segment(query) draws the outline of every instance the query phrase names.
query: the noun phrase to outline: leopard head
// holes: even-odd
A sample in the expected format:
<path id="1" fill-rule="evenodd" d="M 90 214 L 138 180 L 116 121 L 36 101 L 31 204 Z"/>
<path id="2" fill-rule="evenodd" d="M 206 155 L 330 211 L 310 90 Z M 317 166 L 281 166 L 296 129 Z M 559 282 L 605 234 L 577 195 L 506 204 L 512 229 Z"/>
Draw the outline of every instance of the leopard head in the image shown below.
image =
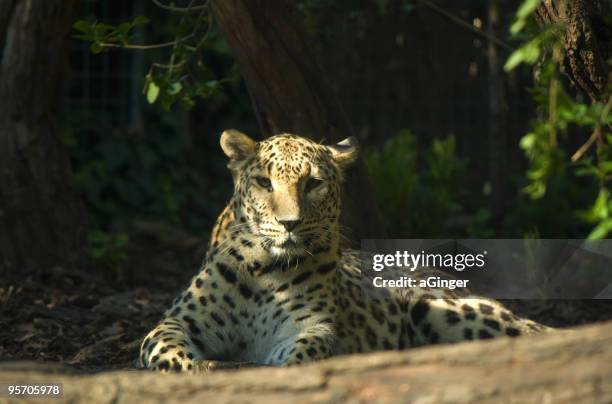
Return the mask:
<path id="1" fill-rule="evenodd" d="M 312 254 L 331 245 L 337 245 L 338 222 L 341 209 L 341 186 L 345 168 L 357 158 L 358 148 L 355 139 L 351 137 L 337 144 L 329 146 L 316 143 L 306 138 L 288 134 L 276 135 L 258 143 L 248 136 L 236 130 L 226 130 L 221 137 L 221 147 L 230 160 L 228 165 L 234 178 L 233 210 L 240 230 L 253 234 L 272 255 L 289 256 Z"/>

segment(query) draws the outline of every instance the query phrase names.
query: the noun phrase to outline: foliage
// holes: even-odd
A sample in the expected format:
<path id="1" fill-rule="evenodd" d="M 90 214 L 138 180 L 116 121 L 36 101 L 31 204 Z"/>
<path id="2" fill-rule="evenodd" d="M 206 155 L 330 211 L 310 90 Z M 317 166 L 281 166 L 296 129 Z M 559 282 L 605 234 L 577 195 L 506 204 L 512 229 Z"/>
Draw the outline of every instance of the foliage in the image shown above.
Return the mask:
<path id="1" fill-rule="evenodd" d="M 584 179 L 575 175 L 571 170 L 566 170 L 548 177 L 546 192 L 541 198 L 533 199 L 528 194 L 516 195 L 508 204 L 508 210 L 499 225 L 500 233 L 506 238 L 577 238 L 584 237 L 589 231 L 589 225 L 580 219 L 576 211 L 576 206 L 586 206 L 596 194 Z M 520 189 L 528 183 L 528 179 L 521 177 L 514 178 L 515 189 Z"/>
<path id="2" fill-rule="evenodd" d="M 222 78 L 211 77 L 211 70 L 207 65 L 203 56 L 203 50 L 217 51 L 218 42 L 214 38 L 217 34 L 213 27 L 213 22 L 207 4 L 183 9 L 154 2 L 171 13 L 178 13 L 180 17 L 173 20 L 171 32 L 173 40 L 161 43 L 148 45 L 134 44 L 136 29 L 149 23 L 149 18 L 140 15 L 130 22 L 123 22 L 117 25 L 81 20 L 77 21 L 73 27 L 77 31 L 76 38 L 91 42 L 90 48 L 93 53 L 100 53 L 115 48 L 120 48 L 139 51 L 148 51 L 167 48 L 171 50 L 167 62 L 162 63 L 158 61 L 152 62 L 146 75 L 143 91 L 148 103 L 152 104 L 157 102 L 167 111 L 176 103 L 187 109 L 193 108 L 196 97 L 206 99 L 220 89 L 226 83 L 238 80 L 237 71 L 229 72 L 232 74 Z"/>
<path id="3" fill-rule="evenodd" d="M 80 33 L 73 36 L 81 40 L 91 41 L 90 50 L 96 54 L 100 53 L 107 49 L 111 45 L 127 45 L 133 40 L 134 36 L 132 32 L 136 27 L 148 24 L 150 20 L 143 16 L 139 16 L 130 22 L 124 22 L 116 26 L 102 23 L 91 23 L 81 20 L 74 23 L 73 28 Z"/>
<path id="4" fill-rule="evenodd" d="M 512 34 L 518 34 L 529 24 L 531 15 L 536 11 L 540 4 L 542 0 L 525 0 L 519 7 L 516 14 L 516 18 L 510 29 Z"/>
<path id="5" fill-rule="evenodd" d="M 117 122 L 114 110 L 96 110 L 88 103 L 81 104 L 71 110 L 64 123 L 64 141 L 71 156 L 75 180 L 89 211 L 92 231 L 89 237 L 89 254 L 93 263 L 104 269 L 118 271 L 123 263 L 127 233 L 131 223 L 141 220 L 166 223 L 205 236 L 231 192 L 231 180 L 216 137 L 189 135 L 182 130 L 185 116 L 179 110 L 170 111 L 176 103 L 187 109 L 192 107 L 197 98 L 206 98 L 206 107 L 197 106 L 206 112 L 206 122 L 193 118 L 194 125 L 212 130 L 225 126 L 228 119 L 235 126 L 248 128 L 252 118 L 248 95 L 239 77 L 238 69 L 223 38 L 212 24 L 207 9 L 195 9 L 196 15 L 170 5 L 171 10 L 154 7 L 146 9 L 147 18 L 140 16 L 131 21 L 114 25 L 97 22 L 91 10 L 85 9 L 83 19 L 74 24 L 77 38 L 91 42 L 90 49 L 93 53 L 112 52 L 146 52 L 143 59 L 151 64 L 148 72 L 141 77 L 144 85 L 142 103 L 155 104 L 172 113 L 163 113 L 146 105 L 142 106 L 144 117 L 128 126 L 111 126 L 110 122 Z M 201 158 L 208 148 L 219 152 L 207 158 Z M 147 41 L 158 42 L 151 45 L 137 45 L 146 34 Z"/>
<path id="6" fill-rule="evenodd" d="M 507 60 L 505 68 L 508 72 L 523 64 L 536 64 L 537 81 L 532 92 L 537 105 L 537 117 L 531 124 L 531 130 L 521 140 L 520 145 L 529 160 L 530 166 L 527 175 L 529 182 L 525 190 L 533 199 L 543 198 L 550 189 L 550 185 L 554 178 L 562 178 L 581 187 L 583 195 L 593 195 L 589 206 L 573 206 L 572 214 L 584 221 L 591 224 L 592 228 L 588 238 L 593 239 L 603 238 L 612 232 L 612 203 L 610 181 L 612 177 L 612 117 L 610 106 L 595 102 L 590 103 L 577 100 L 567 94 L 559 69 L 561 57 L 564 26 L 553 26 L 538 28 L 529 22 L 540 1 L 525 0 L 519 9 L 515 23 L 511 26 L 511 32 L 525 41 Z M 565 149 L 568 145 L 572 145 L 572 136 L 582 135 L 587 142 L 570 157 Z M 592 192 L 595 187 L 598 191 Z"/>
<path id="7" fill-rule="evenodd" d="M 492 236 L 492 226 L 501 234 L 522 237 L 529 233 L 545 237 L 576 237 L 591 233 L 592 238 L 605 237 L 612 229 L 612 194 L 609 183 L 612 175 L 612 137 L 609 130 L 612 120 L 602 104 L 581 102 L 570 97 L 558 70 L 562 26 L 538 28 L 532 16 L 542 0 L 525 0 L 518 10 L 510 32 L 521 44 L 508 58 L 505 67 L 507 72 L 525 65 L 533 66 L 538 78 L 532 92 L 538 107 L 529 131 L 519 143 L 530 164 L 525 180 L 513 178 L 517 187 L 524 187 L 525 194 L 510 201 L 502 219 L 494 218 L 484 208 L 472 213 L 467 207 L 466 178 L 468 163 L 457 157 L 453 137 L 437 140 L 421 152 L 414 136 L 404 130 L 392 137 L 379 149 L 371 149 L 366 154 L 366 160 L 390 233 L 397 236 L 456 237 Z M 146 131 L 146 140 L 121 133 L 73 130 L 68 137 L 76 167 L 77 179 L 99 228 L 106 229 L 134 219 L 152 217 L 198 230 L 206 228 L 226 190 L 200 177 L 184 156 L 189 145 L 185 137 L 174 135 L 176 129 L 163 123 L 157 130 L 154 124 Z M 156 33 L 166 39 L 155 45 L 135 45 L 138 30 L 148 26 L 148 18 L 142 17 L 116 25 L 82 21 L 76 22 L 77 37 L 91 42 L 91 50 L 96 53 L 119 48 L 150 51 L 151 67 L 144 78 L 144 99 L 168 110 L 177 103 L 189 109 L 197 98 L 205 98 L 209 104 L 215 96 L 229 98 L 238 81 L 237 68 L 214 69 L 210 54 L 227 54 L 227 47 L 220 38 L 205 7 L 189 10 L 169 6 L 166 25 L 155 25 Z M 348 30 L 356 37 L 367 39 L 366 18 L 384 18 L 393 9 L 387 0 L 369 0 L 357 3 L 343 26 L 328 24 L 325 16 L 338 8 L 338 4 L 330 0 L 300 0 L 298 4 L 308 28 L 328 36 L 337 35 L 338 30 Z M 596 132 L 600 132 L 594 144 L 598 151 L 585 153 L 573 163 L 568 154 L 577 148 L 576 140 Z M 401 8 L 404 12 L 412 12 L 423 3 L 415 0 L 403 0 Z M 187 222 L 181 216 L 187 207 L 196 205 L 201 210 L 189 213 L 191 221 Z M 230 110 L 234 113 L 240 99 L 249 97 L 232 97 Z M 203 197 L 202 189 L 209 191 L 207 197 Z"/>
<path id="8" fill-rule="evenodd" d="M 88 113 L 71 115 L 72 120 L 66 124 L 64 141 L 72 157 L 76 183 L 83 195 L 96 229 L 120 228 L 135 220 L 153 219 L 170 224 L 183 226 L 193 230 L 202 231 L 202 226 L 210 225 L 225 191 L 222 187 L 214 187 L 215 191 L 204 192 L 211 187 L 207 179 L 200 176 L 190 165 L 186 158 L 189 153 L 189 141 L 187 137 L 179 134 L 172 121 L 155 115 L 148 116 L 145 136 L 131 135 L 122 131 L 117 132 L 104 127 L 97 129 L 90 127 L 87 122 L 96 119 Z M 187 220 L 183 220 L 183 214 L 187 206 L 193 206 Z"/>
<path id="9" fill-rule="evenodd" d="M 88 254 L 91 261 L 96 267 L 119 272 L 122 264 L 126 261 L 127 257 L 125 249 L 129 241 L 129 237 L 127 233 L 123 232 L 108 232 L 97 230 L 89 233 L 87 238 L 88 244 Z"/>
<path id="10" fill-rule="evenodd" d="M 541 59 L 547 46 L 557 43 L 561 37 L 562 31 L 560 26 L 550 26 L 538 33 L 512 53 L 504 65 L 504 68 L 507 72 L 512 70 L 522 63 L 530 64 L 534 64 Z"/>
<path id="11" fill-rule="evenodd" d="M 461 203 L 465 196 L 462 185 L 464 181 L 467 163 L 456 156 L 454 136 L 436 140 L 420 156 L 415 136 L 408 131 L 404 130 L 390 137 L 380 149 L 370 149 L 365 151 L 365 159 L 389 233 L 395 237 L 460 237 L 489 236 L 491 231 L 484 226 L 489 216 L 487 211 L 480 210 L 473 214 L 466 213 Z"/>

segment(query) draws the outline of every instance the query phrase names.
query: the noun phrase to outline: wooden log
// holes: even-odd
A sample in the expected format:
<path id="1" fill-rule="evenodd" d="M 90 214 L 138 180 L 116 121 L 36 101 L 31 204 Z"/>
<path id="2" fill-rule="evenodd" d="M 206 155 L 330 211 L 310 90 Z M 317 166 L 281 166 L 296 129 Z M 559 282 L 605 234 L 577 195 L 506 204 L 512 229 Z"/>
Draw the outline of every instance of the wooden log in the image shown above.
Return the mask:
<path id="1" fill-rule="evenodd" d="M 159 374 L 146 371 L 124 371 L 85 375 L 67 374 L 64 368 L 32 363 L 19 364 L 9 363 L 0 364 L 0 380 L 4 383 L 64 383 L 64 401 L 93 403 L 250 402 L 256 403 L 339 402 L 492 403 L 497 402 L 522 403 L 597 403 L 612 402 L 612 321 L 575 329 L 513 339 L 507 338 L 442 346 L 434 346 L 399 352 L 389 352 L 341 357 L 307 365 L 285 368 L 265 368 L 224 371 L 195 375 Z"/>

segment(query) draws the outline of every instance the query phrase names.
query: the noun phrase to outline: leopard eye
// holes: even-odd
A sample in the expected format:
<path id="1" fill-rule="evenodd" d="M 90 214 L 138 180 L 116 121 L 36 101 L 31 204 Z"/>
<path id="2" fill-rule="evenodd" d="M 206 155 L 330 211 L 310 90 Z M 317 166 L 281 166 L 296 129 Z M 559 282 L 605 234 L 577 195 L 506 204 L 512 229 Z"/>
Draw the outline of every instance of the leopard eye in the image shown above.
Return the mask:
<path id="1" fill-rule="evenodd" d="M 306 183 L 305 188 L 305 192 L 307 193 L 315 189 L 324 183 L 323 182 L 323 181 L 319 179 L 314 178 L 310 178 Z"/>
<path id="2" fill-rule="evenodd" d="M 272 186 L 271 182 L 269 178 L 263 177 L 260 176 L 255 178 L 256 181 L 259 186 L 271 192 L 272 190 Z"/>

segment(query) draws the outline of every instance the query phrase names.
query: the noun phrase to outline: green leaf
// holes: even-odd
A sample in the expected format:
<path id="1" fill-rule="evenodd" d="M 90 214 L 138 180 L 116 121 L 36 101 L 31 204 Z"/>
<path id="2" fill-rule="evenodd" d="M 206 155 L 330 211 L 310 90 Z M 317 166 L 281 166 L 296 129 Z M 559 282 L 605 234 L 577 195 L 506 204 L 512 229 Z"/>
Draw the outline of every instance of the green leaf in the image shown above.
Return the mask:
<path id="1" fill-rule="evenodd" d="M 606 174 L 612 173 L 612 161 L 604 161 L 600 163 L 599 164 L 599 168 L 603 175 L 608 175 Z"/>
<path id="2" fill-rule="evenodd" d="M 160 101 L 160 104 L 163 110 L 167 112 L 169 112 L 172 106 L 172 100 L 165 97 L 162 97 Z"/>
<path id="3" fill-rule="evenodd" d="M 182 108 L 186 109 L 184 110 L 189 110 L 195 106 L 195 103 L 191 97 L 186 96 L 179 99 L 179 102 Z"/>
<path id="4" fill-rule="evenodd" d="M 151 81 L 148 85 L 146 95 L 147 101 L 149 104 L 153 104 L 157 99 L 159 95 L 160 91 L 159 87 L 155 82 Z"/>
<path id="5" fill-rule="evenodd" d="M 522 63 L 527 63 L 531 64 L 535 63 L 538 59 L 541 53 L 540 48 L 540 42 L 537 38 L 529 42 L 524 45 L 512 53 L 504 66 L 504 70 L 509 71 L 513 70 L 517 66 Z"/>
<path id="6" fill-rule="evenodd" d="M 504 70 L 508 72 L 512 70 L 517 66 L 522 63 L 523 59 L 523 57 L 519 50 L 515 50 L 510 56 L 506 62 L 504 66 Z"/>
<path id="7" fill-rule="evenodd" d="M 511 34 L 515 35 L 522 31 L 526 24 L 528 18 L 539 6 L 542 0 L 525 0 L 521 5 L 516 13 L 517 19 L 512 25 L 510 29 Z"/>
<path id="8" fill-rule="evenodd" d="M 576 176 L 597 176 L 600 174 L 599 173 L 598 169 L 594 166 L 590 165 L 585 165 L 587 166 L 577 168 L 575 172 Z"/>
<path id="9" fill-rule="evenodd" d="M 219 81 L 215 80 L 210 80 L 205 83 L 206 86 L 212 89 L 214 89 L 219 85 Z"/>
<path id="10" fill-rule="evenodd" d="M 609 218 L 608 201 L 608 194 L 607 190 L 603 189 L 600 192 L 596 200 L 591 212 L 592 216 L 601 220 Z"/>
<path id="11" fill-rule="evenodd" d="M 525 192 L 530 195 L 531 199 L 539 199 L 543 197 L 546 193 L 546 185 L 543 181 L 537 181 L 530 184 L 524 188 L 524 192 Z"/>
<path id="12" fill-rule="evenodd" d="M 119 24 L 116 29 L 117 32 L 123 35 L 127 35 L 133 26 L 131 23 L 125 22 L 120 24 Z"/>
<path id="13" fill-rule="evenodd" d="M 536 134 L 534 133 L 528 133 L 528 134 L 522 137 L 520 141 L 520 147 L 525 150 L 528 150 L 533 148 L 536 142 Z"/>
<path id="14" fill-rule="evenodd" d="M 181 83 L 179 82 L 174 82 L 168 86 L 167 93 L 170 95 L 175 95 L 179 93 L 181 91 L 183 87 Z"/>
<path id="15" fill-rule="evenodd" d="M 94 28 L 93 24 L 87 21 L 81 20 L 79 20 L 73 24 L 73 28 L 78 31 L 85 33 L 89 33 L 93 32 Z"/>
<path id="16" fill-rule="evenodd" d="M 144 16 L 138 16 L 132 21 L 132 25 L 134 26 L 148 24 L 150 21 L 150 19 Z"/>
<path id="17" fill-rule="evenodd" d="M 98 54 L 104 51 L 105 49 L 105 48 L 102 44 L 98 42 L 95 42 L 90 45 L 90 49 L 92 53 L 97 54 Z"/>
<path id="18" fill-rule="evenodd" d="M 528 17 L 539 7 L 541 0 L 525 0 L 521 6 L 519 8 L 517 12 L 517 17 L 521 19 L 524 19 Z"/>
<path id="19" fill-rule="evenodd" d="M 587 239 L 591 240 L 595 240 L 602 239 L 612 232 L 612 219 L 607 219 L 598 224 L 595 228 L 589 235 Z"/>
<path id="20" fill-rule="evenodd" d="M 115 26 L 107 24 L 102 23 L 98 23 L 93 25 L 94 31 L 99 34 L 104 35 L 108 35 L 108 34 L 113 32 L 116 30 Z"/>
<path id="21" fill-rule="evenodd" d="M 526 20 L 524 19 L 518 19 L 511 25 L 510 30 L 511 34 L 515 35 L 519 33 L 525 26 L 526 24 Z"/>

